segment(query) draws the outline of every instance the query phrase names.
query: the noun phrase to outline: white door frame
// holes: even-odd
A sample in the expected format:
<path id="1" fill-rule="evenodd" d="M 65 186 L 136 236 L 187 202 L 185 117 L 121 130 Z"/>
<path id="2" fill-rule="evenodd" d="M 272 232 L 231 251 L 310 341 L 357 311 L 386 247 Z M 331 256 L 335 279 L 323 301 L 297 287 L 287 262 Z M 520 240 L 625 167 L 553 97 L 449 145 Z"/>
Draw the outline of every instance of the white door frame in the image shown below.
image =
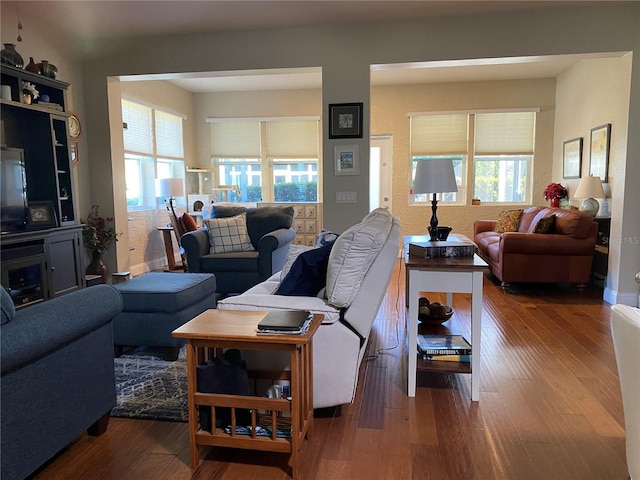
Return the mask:
<path id="1" fill-rule="evenodd" d="M 391 211 L 392 204 L 391 177 L 393 142 L 391 135 L 375 135 L 370 138 L 370 149 L 380 148 L 379 163 L 374 165 L 378 155 L 370 155 L 371 162 L 370 169 L 370 192 L 379 192 L 378 199 L 370 198 L 370 210 L 379 207 L 385 208 Z"/>

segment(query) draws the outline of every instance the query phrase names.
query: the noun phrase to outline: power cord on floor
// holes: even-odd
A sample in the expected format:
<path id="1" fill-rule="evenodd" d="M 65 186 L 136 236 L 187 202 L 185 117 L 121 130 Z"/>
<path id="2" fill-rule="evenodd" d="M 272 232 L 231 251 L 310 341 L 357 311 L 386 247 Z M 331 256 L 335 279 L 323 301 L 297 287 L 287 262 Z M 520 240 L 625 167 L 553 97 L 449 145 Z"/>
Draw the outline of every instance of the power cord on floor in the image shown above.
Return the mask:
<path id="1" fill-rule="evenodd" d="M 397 290 L 396 301 L 395 308 L 398 321 L 396 323 L 396 341 L 395 345 L 384 348 L 378 349 L 375 354 L 366 356 L 363 360 L 370 361 L 375 360 L 384 353 L 389 352 L 394 350 L 400 346 L 400 336 L 399 332 L 400 326 L 400 309 L 399 305 L 400 299 L 400 278 L 403 268 L 404 262 L 400 260 L 400 265 L 398 269 Z M 402 254 L 404 257 L 404 252 L 406 247 L 408 243 L 403 245 Z M 406 322 L 404 322 L 405 326 L 403 330 L 407 328 L 406 327 Z"/>

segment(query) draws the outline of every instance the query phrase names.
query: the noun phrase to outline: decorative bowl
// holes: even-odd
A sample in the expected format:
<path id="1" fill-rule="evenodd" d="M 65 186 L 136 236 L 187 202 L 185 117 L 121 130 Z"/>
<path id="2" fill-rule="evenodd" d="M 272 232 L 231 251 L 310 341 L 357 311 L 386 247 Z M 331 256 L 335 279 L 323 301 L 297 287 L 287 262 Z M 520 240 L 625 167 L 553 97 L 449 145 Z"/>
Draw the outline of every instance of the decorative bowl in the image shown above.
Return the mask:
<path id="1" fill-rule="evenodd" d="M 418 320 L 423 324 L 432 325 L 439 325 L 450 319 L 454 313 L 454 311 L 452 307 L 435 302 L 426 308 L 425 310 L 424 305 L 419 308 Z"/>

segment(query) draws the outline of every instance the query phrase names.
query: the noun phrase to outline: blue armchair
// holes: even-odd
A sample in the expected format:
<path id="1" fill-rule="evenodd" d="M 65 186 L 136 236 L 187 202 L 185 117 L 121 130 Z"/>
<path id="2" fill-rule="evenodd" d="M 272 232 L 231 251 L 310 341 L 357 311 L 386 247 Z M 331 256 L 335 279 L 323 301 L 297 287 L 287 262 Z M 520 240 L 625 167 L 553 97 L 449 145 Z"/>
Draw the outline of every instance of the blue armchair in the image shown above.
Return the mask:
<path id="1" fill-rule="evenodd" d="M 2 323 L 0 330 L 1 354 L 1 409 L 0 413 L 1 443 L 1 466 L 0 477 L 4 480 L 22 480 L 51 458 L 86 429 L 90 435 L 99 435 L 106 430 L 110 412 L 116 404 L 112 320 L 122 310 L 122 300 L 118 291 L 107 285 L 100 285 L 77 291 L 39 304 L 15 311 L 12 301 L 5 289 L 1 287 Z"/>
<path id="2" fill-rule="evenodd" d="M 231 206 L 214 206 L 211 215 L 212 219 L 227 218 L 246 213 L 246 228 L 251 245 L 248 250 L 222 253 L 211 253 L 210 236 L 207 228 L 188 232 L 181 237 L 181 243 L 186 255 L 189 272 L 202 273 L 214 273 L 216 278 L 217 292 L 222 294 L 241 293 L 263 281 L 282 269 L 286 258 L 289 246 L 295 237 L 295 232 L 291 227 L 294 212 L 292 207 L 266 207 L 250 208 Z M 205 227 L 209 219 L 204 219 Z"/>

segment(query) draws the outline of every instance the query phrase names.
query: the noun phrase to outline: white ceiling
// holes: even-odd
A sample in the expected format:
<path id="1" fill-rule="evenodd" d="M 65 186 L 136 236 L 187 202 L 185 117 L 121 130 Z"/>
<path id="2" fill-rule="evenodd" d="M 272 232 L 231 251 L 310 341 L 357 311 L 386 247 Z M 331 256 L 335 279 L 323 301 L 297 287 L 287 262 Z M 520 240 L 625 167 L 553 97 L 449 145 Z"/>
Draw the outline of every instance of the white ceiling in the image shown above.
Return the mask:
<path id="1" fill-rule="evenodd" d="M 592 2 L 570 1 L 435 1 L 431 0 L 411 1 L 395 0 L 381 1 L 273 0 L 251 1 L 238 0 L 162 1 L 102 1 L 98 0 L 70 1 L 49 0 L 45 1 L 22 1 L 16 5 L 50 30 L 73 38 L 76 45 L 119 38 L 132 38 L 144 36 L 331 24 L 347 24 L 444 16 L 478 14 L 502 11 L 549 9 Z M 415 64 L 372 66 L 372 85 L 434 83 L 533 78 L 554 78 L 577 62 L 589 56 L 582 55 L 508 59 L 496 59 L 468 62 L 438 62 Z M 230 72 L 217 72 L 209 74 L 140 77 L 135 79 L 167 79 L 192 92 L 321 88 L 321 69 L 301 69 Z M 13 4 L 2 0 L 2 7 Z"/>

